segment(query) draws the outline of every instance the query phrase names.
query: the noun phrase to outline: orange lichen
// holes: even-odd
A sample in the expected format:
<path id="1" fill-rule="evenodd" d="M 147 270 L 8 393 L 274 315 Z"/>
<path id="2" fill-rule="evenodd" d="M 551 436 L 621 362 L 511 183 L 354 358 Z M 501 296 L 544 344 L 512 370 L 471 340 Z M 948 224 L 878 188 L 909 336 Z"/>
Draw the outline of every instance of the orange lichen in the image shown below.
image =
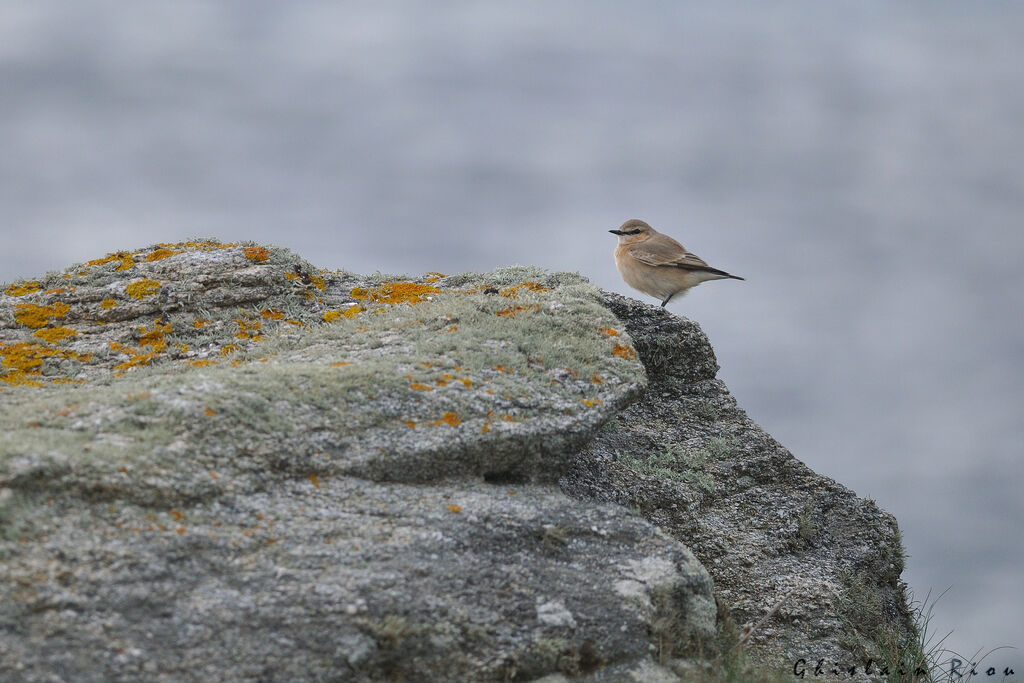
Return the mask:
<path id="1" fill-rule="evenodd" d="M 20 342 L 11 344 L 0 343 L 0 380 L 10 385 L 40 386 L 44 383 L 42 375 L 42 366 L 46 358 L 71 359 L 86 363 L 92 359 L 92 355 L 62 350 L 40 344 Z M 62 377 L 58 377 L 49 381 L 56 383 L 74 381 Z"/>
<path id="2" fill-rule="evenodd" d="M 156 319 L 151 330 L 143 326 L 138 328 L 139 336 L 138 349 L 116 342 L 109 342 L 110 349 L 126 354 L 129 359 L 115 366 L 115 370 L 127 371 L 132 368 L 148 365 L 161 352 L 166 349 L 167 345 L 165 335 L 173 330 L 171 324 L 163 323 L 161 319 Z M 150 351 L 143 351 L 143 347 L 149 347 Z"/>
<path id="3" fill-rule="evenodd" d="M 152 330 L 148 330 L 143 326 L 138 328 L 140 335 L 139 346 L 149 346 L 155 351 L 161 351 L 166 348 L 167 344 L 164 336 L 172 331 L 172 325 L 169 323 L 163 323 L 161 318 L 154 321 L 154 325 Z"/>
<path id="4" fill-rule="evenodd" d="M 59 301 L 49 305 L 40 306 L 32 304 L 15 304 L 15 318 L 18 323 L 34 329 L 45 327 L 51 319 L 64 318 L 70 309 L 68 304 Z"/>
<path id="5" fill-rule="evenodd" d="M 490 430 L 490 425 L 488 424 L 484 424 L 481 429 L 481 434 L 485 434 L 489 432 Z"/>
<path id="6" fill-rule="evenodd" d="M 194 360 L 188 361 L 189 364 L 195 367 L 203 367 L 211 365 L 217 364 L 217 361 L 208 359 L 198 359 Z"/>
<path id="7" fill-rule="evenodd" d="M 278 320 L 283 319 L 285 314 L 281 311 L 276 309 L 266 309 L 259 312 L 264 319 L 269 319 Z"/>
<path id="8" fill-rule="evenodd" d="M 114 262 L 120 262 L 120 264 L 114 271 L 124 271 L 128 270 L 134 266 L 134 259 L 133 254 L 126 252 L 117 252 L 100 259 L 97 259 L 86 262 L 86 266 L 99 266 Z"/>
<path id="9" fill-rule="evenodd" d="M 213 416 L 216 415 L 216 412 L 210 408 L 204 408 L 204 413 L 209 416 Z"/>
<path id="10" fill-rule="evenodd" d="M 252 261 L 260 263 L 269 260 L 270 256 L 266 249 L 262 247 L 245 247 L 244 252 L 246 258 Z"/>
<path id="11" fill-rule="evenodd" d="M 620 344 L 615 346 L 613 350 L 613 354 L 620 357 L 625 358 L 633 358 L 635 355 L 635 351 L 632 347 Z"/>
<path id="12" fill-rule="evenodd" d="M 602 400 L 594 398 L 596 399 L 585 399 L 581 400 L 582 404 L 588 407 L 593 407 L 597 405 L 602 404 Z"/>
<path id="13" fill-rule="evenodd" d="M 14 297 L 18 297 L 33 293 L 41 290 L 41 284 L 36 281 L 25 281 L 21 283 L 12 284 L 2 291 L 7 294 Z"/>
<path id="14" fill-rule="evenodd" d="M 225 356 L 240 350 L 240 347 L 234 344 L 228 344 L 221 348 L 220 353 L 223 356 Z"/>
<path id="15" fill-rule="evenodd" d="M 350 365 L 352 363 L 345 361 L 341 361 L 332 364 L 333 367 L 341 367 Z"/>
<path id="16" fill-rule="evenodd" d="M 540 310 L 540 305 L 532 305 L 530 306 L 511 306 L 502 310 L 497 312 L 496 315 L 501 316 L 514 316 L 525 311 L 536 310 Z"/>
<path id="17" fill-rule="evenodd" d="M 148 279 L 143 279 L 130 283 L 125 287 L 125 291 L 128 296 L 137 299 L 142 299 L 153 295 L 157 293 L 161 287 L 160 283 L 154 280 Z"/>
<path id="18" fill-rule="evenodd" d="M 442 292 L 437 288 L 430 285 L 409 282 L 401 282 L 397 283 L 387 283 L 378 287 L 368 289 L 359 287 L 354 288 L 351 292 L 352 297 L 361 300 L 367 300 L 377 303 L 388 304 L 409 303 L 414 305 L 420 303 L 429 295 Z"/>
<path id="19" fill-rule="evenodd" d="M 447 506 L 447 510 L 451 512 L 456 514 L 461 513 L 462 509 L 459 505 L 451 504 Z"/>
<path id="20" fill-rule="evenodd" d="M 471 380 L 467 378 L 457 378 L 457 381 L 461 382 L 465 387 L 470 388 L 472 384 Z"/>
<path id="21" fill-rule="evenodd" d="M 175 509 L 171 509 L 168 514 L 170 515 L 174 522 L 180 522 L 184 518 L 184 514 L 179 510 Z"/>
<path id="22" fill-rule="evenodd" d="M 171 257 L 182 252 L 166 248 L 158 248 L 146 256 L 146 262 L 153 262 Z"/>
<path id="23" fill-rule="evenodd" d="M 321 291 L 324 291 L 326 288 L 326 284 L 324 278 L 317 276 L 312 275 L 308 275 L 309 279 L 315 287 Z"/>
<path id="24" fill-rule="evenodd" d="M 514 373 L 514 369 L 507 366 L 500 365 L 495 366 L 495 370 L 503 373 L 510 374 Z"/>
<path id="25" fill-rule="evenodd" d="M 319 479 L 316 474 L 310 474 L 308 478 L 315 488 L 319 489 L 321 486 Z"/>
<path id="26" fill-rule="evenodd" d="M 415 429 L 417 423 L 413 421 L 404 421 L 404 424 L 411 429 Z"/>
<path id="27" fill-rule="evenodd" d="M 450 426 L 458 426 L 462 421 L 455 413 L 451 412 L 445 412 L 442 417 L 442 421 Z"/>
<path id="28" fill-rule="evenodd" d="M 619 332 L 617 330 L 610 328 L 602 328 L 600 331 L 610 337 L 618 336 Z"/>
<path id="29" fill-rule="evenodd" d="M 415 382 L 410 385 L 410 389 L 418 391 L 432 391 L 433 389 L 428 385 L 419 382 Z"/>
<path id="30" fill-rule="evenodd" d="M 323 315 L 323 318 L 325 322 L 331 323 L 335 322 L 342 317 L 343 313 L 337 310 L 326 311 Z"/>
<path id="31" fill-rule="evenodd" d="M 117 306 L 117 302 L 112 298 L 108 298 L 101 301 L 100 304 L 101 308 L 105 309 L 109 309 L 113 308 Z"/>
<path id="32" fill-rule="evenodd" d="M 500 293 L 504 296 L 511 298 L 517 298 L 520 289 L 526 289 L 530 291 L 541 293 L 549 290 L 538 283 L 529 281 L 514 286 L 503 289 Z"/>
<path id="33" fill-rule="evenodd" d="M 76 336 L 78 332 L 72 329 L 65 327 L 56 327 L 52 328 L 47 328 L 39 330 L 32 335 L 52 344 L 57 344 L 70 337 Z"/>
<path id="34" fill-rule="evenodd" d="M 237 318 L 232 320 L 239 326 L 239 331 L 234 336 L 240 339 L 246 339 L 254 341 L 260 341 L 263 337 L 258 333 L 262 328 L 262 323 L 259 321 L 254 321 Z"/>

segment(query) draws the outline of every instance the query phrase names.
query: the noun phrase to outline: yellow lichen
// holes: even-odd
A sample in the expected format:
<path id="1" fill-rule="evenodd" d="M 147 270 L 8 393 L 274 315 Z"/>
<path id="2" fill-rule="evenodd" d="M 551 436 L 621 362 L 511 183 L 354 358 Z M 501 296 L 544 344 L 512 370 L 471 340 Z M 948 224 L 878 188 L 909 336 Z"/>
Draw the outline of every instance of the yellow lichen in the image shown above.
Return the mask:
<path id="1" fill-rule="evenodd" d="M 323 315 L 323 318 L 325 322 L 331 323 L 335 322 L 342 317 L 343 313 L 337 310 L 326 311 Z"/>
<path id="2" fill-rule="evenodd" d="M 447 506 L 447 509 L 451 512 L 456 514 L 461 513 L 462 509 L 459 505 L 451 504 Z"/>
<path id="3" fill-rule="evenodd" d="M 92 355 L 62 350 L 40 344 L 20 342 L 11 344 L 0 343 L 0 380 L 10 385 L 42 386 L 43 382 L 42 365 L 47 358 L 71 359 L 86 363 L 92 359 Z M 56 377 L 49 381 L 56 383 L 75 381 L 62 377 Z"/>
<path id="4" fill-rule="evenodd" d="M 430 285 L 408 282 L 399 282 L 397 283 L 386 283 L 378 287 L 368 289 L 357 287 L 350 292 L 352 297 L 361 300 L 368 300 L 375 303 L 388 304 L 409 303 L 414 305 L 423 301 L 429 294 L 441 293 L 439 289 Z"/>
<path id="5" fill-rule="evenodd" d="M 102 258 L 89 261 L 84 265 L 91 266 L 99 266 L 114 262 L 120 262 L 120 264 L 114 271 L 126 271 L 134 266 L 134 259 L 133 254 L 126 252 L 117 252 Z"/>
<path id="6" fill-rule="evenodd" d="M 117 306 L 117 302 L 112 298 L 109 298 L 102 300 L 100 304 L 101 308 L 105 309 L 109 309 L 113 308 Z"/>
<path id="7" fill-rule="evenodd" d="M 582 404 L 588 407 L 593 407 L 602 403 L 601 399 L 585 399 L 581 400 Z"/>
<path id="8" fill-rule="evenodd" d="M 276 309 L 266 309 L 259 312 L 263 318 L 268 319 L 278 320 L 283 319 L 285 314 L 281 311 Z"/>
<path id="9" fill-rule="evenodd" d="M 146 262 L 153 262 L 171 257 L 182 252 L 166 248 L 158 248 L 146 256 Z"/>
<path id="10" fill-rule="evenodd" d="M 410 385 L 410 389 L 418 391 L 432 391 L 433 389 L 428 385 L 417 382 L 415 382 Z"/>
<path id="11" fill-rule="evenodd" d="M 11 296 L 18 297 L 33 293 L 41 290 L 41 284 L 36 281 L 25 281 L 25 282 L 9 285 L 3 292 Z"/>
<path id="12" fill-rule="evenodd" d="M 46 328 L 37 331 L 32 335 L 53 344 L 57 344 L 70 337 L 76 336 L 78 332 L 72 329 L 65 327 L 55 327 L 53 328 Z"/>
<path id="13" fill-rule="evenodd" d="M 188 361 L 189 364 L 195 367 L 203 367 L 211 365 L 217 364 L 217 361 L 208 359 L 198 359 L 194 360 Z"/>
<path id="14" fill-rule="evenodd" d="M 200 329 L 211 323 L 211 321 L 197 318 L 193 322 L 193 328 Z"/>
<path id="15" fill-rule="evenodd" d="M 326 290 L 326 283 L 324 278 L 318 276 L 308 275 L 310 280 L 316 288 L 322 291 Z"/>
<path id="16" fill-rule="evenodd" d="M 64 318 L 70 309 L 68 304 L 59 301 L 49 305 L 41 306 L 30 304 L 15 304 L 15 318 L 18 323 L 34 329 L 45 327 L 51 319 Z"/>
<path id="17" fill-rule="evenodd" d="M 444 273 L 436 272 L 437 271 L 432 271 L 425 274 L 424 282 L 431 283 L 436 282 L 442 278 L 447 277 Z"/>
<path id="18" fill-rule="evenodd" d="M 155 280 L 147 279 L 143 279 L 130 283 L 125 287 L 125 291 L 128 296 L 137 299 L 142 299 L 153 295 L 161 289 L 161 284 Z"/>
<path id="19" fill-rule="evenodd" d="M 220 353 L 223 356 L 225 356 L 238 351 L 240 347 L 234 344 L 228 344 L 221 348 Z"/>

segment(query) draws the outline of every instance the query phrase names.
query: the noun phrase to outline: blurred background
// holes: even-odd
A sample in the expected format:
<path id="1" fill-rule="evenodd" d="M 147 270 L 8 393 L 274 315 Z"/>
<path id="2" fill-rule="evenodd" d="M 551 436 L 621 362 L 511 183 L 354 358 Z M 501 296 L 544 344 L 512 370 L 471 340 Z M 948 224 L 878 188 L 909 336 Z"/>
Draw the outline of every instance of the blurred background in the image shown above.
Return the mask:
<path id="1" fill-rule="evenodd" d="M 1024 490 L 1024 224 L 1024 4 L 868 1 L 759 3 L 467 2 L 190 1 L 6 0 L 0 6 L 0 281 L 17 280 L 123 249 L 199 236 L 273 243 L 291 248 L 321 268 L 400 273 L 482 271 L 513 262 L 581 272 L 601 287 L 654 301 L 626 288 L 613 266 L 611 229 L 630 217 L 643 218 L 715 265 L 748 279 L 706 283 L 669 308 L 700 323 L 713 341 L 726 383 L 749 414 L 805 462 L 897 515 L 910 556 L 904 576 L 919 599 L 950 589 L 935 607 L 930 631 L 963 656 L 1005 645 L 1024 648 Z M 1003 650 L 985 662 L 1024 670 L 1024 653 Z"/>

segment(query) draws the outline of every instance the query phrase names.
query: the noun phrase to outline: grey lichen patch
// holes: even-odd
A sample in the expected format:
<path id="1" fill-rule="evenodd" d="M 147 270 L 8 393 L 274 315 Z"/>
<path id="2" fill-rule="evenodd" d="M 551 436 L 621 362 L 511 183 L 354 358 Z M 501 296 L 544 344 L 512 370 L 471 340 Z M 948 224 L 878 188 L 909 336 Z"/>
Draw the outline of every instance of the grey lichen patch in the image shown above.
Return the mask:
<path id="1" fill-rule="evenodd" d="M 707 473 L 708 450 L 688 450 L 677 444 L 670 444 L 658 452 L 647 456 L 622 455 L 618 460 L 621 464 L 641 474 L 678 482 L 690 482 L 706 492 L 713 492 L 715 487 L 713 478 Z"/>

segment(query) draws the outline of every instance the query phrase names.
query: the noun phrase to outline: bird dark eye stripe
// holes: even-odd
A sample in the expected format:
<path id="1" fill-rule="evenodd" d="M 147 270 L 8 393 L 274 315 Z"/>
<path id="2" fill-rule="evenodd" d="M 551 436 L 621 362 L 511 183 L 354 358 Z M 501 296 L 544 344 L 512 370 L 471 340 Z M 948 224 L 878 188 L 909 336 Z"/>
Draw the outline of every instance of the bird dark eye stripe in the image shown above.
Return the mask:
<path id="1" fill-rule="evenodd" d="M 639 234 L 643 231 L 636 229 L 635 229 L 630 231 L 626 231 L 624 234 L 634 235 Z"/>

